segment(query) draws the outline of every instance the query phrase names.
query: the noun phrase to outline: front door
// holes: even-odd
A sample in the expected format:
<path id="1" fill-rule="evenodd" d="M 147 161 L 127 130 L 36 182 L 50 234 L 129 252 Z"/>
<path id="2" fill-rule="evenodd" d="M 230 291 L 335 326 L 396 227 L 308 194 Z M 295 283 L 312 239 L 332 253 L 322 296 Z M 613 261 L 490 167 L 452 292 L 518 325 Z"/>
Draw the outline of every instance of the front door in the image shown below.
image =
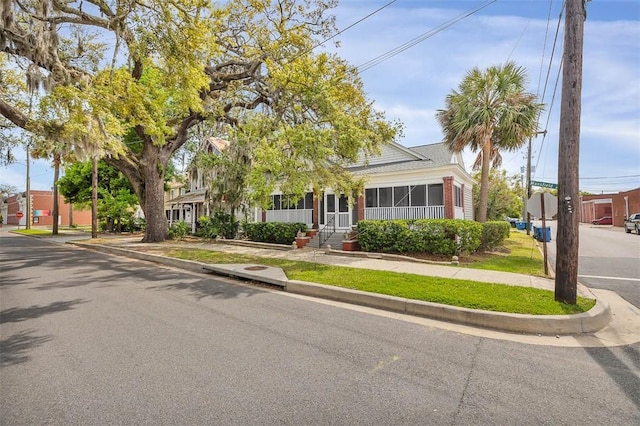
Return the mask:
<path id="1" fill-rule="evenodd" d="M 325 209 L 326 219 L 325 223 L 328 223 L 333 218 L 335 222 L 336 229 L 342 229 L 347 230 L 351 228 L 351 215 L 349 209 L 348 197 L 341 195 L 337 198 L 335 194 L 325 194 Z"/>

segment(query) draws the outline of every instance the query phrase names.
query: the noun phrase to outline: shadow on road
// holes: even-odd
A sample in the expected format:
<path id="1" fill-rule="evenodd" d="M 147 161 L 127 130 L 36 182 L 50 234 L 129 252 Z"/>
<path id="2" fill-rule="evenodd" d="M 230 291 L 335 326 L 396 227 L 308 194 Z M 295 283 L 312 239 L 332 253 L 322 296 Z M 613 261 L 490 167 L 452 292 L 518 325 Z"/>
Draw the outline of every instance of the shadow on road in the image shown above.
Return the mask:
<path id="1" fill-rule="evenodd" d="M 640 410 L 640 398 L 637 397 L 640 395 L 640 377 L 617 356 L 611 349 L 603 347 L 584 348 L 585 350 L 603 369 L 615 382 L 618 386 L 627 396 L 634 405 Z M 624 354 L 628 356 L 630 360 L 636 367 L 640 366 L 640 352 L 635 345 L 628 345 L 623 350 Z"/>
<path id="2" fill-rule="evenodd" d="M 48 336 L 39 336 L 33 335 L 33 330 L 27 330 L 15 334 L 1 341 L 0 342 L 0 367 L 6 367 L 26 362 L 30 359 L 26 352 L 52 339 Z"/>
<path id="3" fill-rule="evenodd" d="M 191 295 L 199 300 L 208 297 L 220 299 L 229 299 L 252 296 L 263 293 L 264 291 L 240 285 L 224 282 L 219 282 L 212 279 L 203 279 L 183 280 L 179 282 L 166 285 L 159 285 L 147 288 L 161 291 L 176 290 L 188 291 Z"/>
<path id="4" fill-rule="evenodd" d="M 0 311 L 0 324 L 25 321 L 26 320 L 38 318 L 42 316 L 58 312 L 66 311 L 72 309 L 74 305 L 87 302 L 86 300 L 76 299 L 75 300 L 54 302 L 45 306 L 34 305 L 26 308 L 11 308 Z"/>

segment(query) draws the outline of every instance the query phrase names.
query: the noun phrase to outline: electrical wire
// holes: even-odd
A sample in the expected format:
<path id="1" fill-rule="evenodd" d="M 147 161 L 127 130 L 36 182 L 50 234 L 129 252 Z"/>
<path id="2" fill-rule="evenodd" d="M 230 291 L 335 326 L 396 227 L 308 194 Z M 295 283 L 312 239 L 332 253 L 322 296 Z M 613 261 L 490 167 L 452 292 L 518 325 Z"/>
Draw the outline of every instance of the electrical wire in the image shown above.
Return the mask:
<path id="1" fill-rule="evenodd" d="M 398 0 L 392 0 L 374 11 L 363 17 L 339 31 L 335 34 L 329 37 L 318 43 L 306 51 L 302 52 L 295 56 L 289 61 L 290 63 L 305 55 L 309 53 L 318 47 L 333 39 L 339 35 L 345 32 L 364 21 L 372 16 L 376 14 L 397 1 Z"/>
<path id="2" fill-rule="evenodd" d="M 550 57 L 541 100 L 544 103 L 547 88 L 557 44 L 560 30 L 560 25 L 562 21 L 562 17 L 566 6 L 566 0 L 564 0 L 558 18 L 552 50 Z M 559 66 L 551 102 L 549 106 L 547 118 L 544 129 L 548 129 L 550 119 L 554 104 L 556 94 L 561 70 L 562 68 L 562 59 Z M 538 167 L 548 133 L 545 131 L 541 144 L 536 162 L 536 171 Z M 549 17 L 551 13 L 551 3 L 550 5 Z M 545 45 L 546 43 L 546 34 L 545 36 Z"/>
<path id="3" fill-rule="evenodd" d="M 357 67 L 358 72 L 362 73 L 399 54 L 446 29 L 452 26 L 458 22 L 472 15 L 485 8 L 498 0 L 490 0 L 475 8 L 469 10 L 463 13 L 433 29 L 397 47 L 388 51 L 383 54 L 364 63 Z"/>

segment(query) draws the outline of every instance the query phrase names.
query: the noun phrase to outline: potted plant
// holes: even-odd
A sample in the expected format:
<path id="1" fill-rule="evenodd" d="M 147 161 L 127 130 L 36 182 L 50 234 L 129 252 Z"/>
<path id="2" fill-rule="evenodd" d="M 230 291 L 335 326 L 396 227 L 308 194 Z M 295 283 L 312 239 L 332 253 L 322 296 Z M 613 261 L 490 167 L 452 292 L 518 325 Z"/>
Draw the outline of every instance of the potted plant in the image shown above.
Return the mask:
<path id="1" fill-rule="evenodd" d="M 349 231 L 344 234 L 342 245 L 342 251 L 360 251 L 360 245 L 358 241 L 358 235 L 357 231 Z"/>
<path id="2" fill-rule="evenodd" d="M 297 248 L 303 248 L 307 245 L 310 240 L 310 236 L 306 236 L 306 233 L 300 230 L 299 230 L 296 235 L 295 240 Z"/>

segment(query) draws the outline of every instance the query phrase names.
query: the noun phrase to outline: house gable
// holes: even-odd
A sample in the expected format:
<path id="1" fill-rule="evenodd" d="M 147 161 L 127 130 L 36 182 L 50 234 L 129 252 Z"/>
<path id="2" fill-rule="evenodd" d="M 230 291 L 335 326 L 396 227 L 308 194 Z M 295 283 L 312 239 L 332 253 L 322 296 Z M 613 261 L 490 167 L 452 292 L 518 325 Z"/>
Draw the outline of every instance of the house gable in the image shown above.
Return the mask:
<path id="1" fill-rule="evenodd" d="M 352 167 L 363 167 L 367 165 L 371 166 L 375 165 L 388 164 L 410 161 L 425 160 L 424 156 L 418 152 L 416 152 L 397 143 L 391 143 L 383 146 L 380 155 L 368 157 L 368 162 L 363 153 L 361 153 L 357 162 L 352 165 Z"/>

